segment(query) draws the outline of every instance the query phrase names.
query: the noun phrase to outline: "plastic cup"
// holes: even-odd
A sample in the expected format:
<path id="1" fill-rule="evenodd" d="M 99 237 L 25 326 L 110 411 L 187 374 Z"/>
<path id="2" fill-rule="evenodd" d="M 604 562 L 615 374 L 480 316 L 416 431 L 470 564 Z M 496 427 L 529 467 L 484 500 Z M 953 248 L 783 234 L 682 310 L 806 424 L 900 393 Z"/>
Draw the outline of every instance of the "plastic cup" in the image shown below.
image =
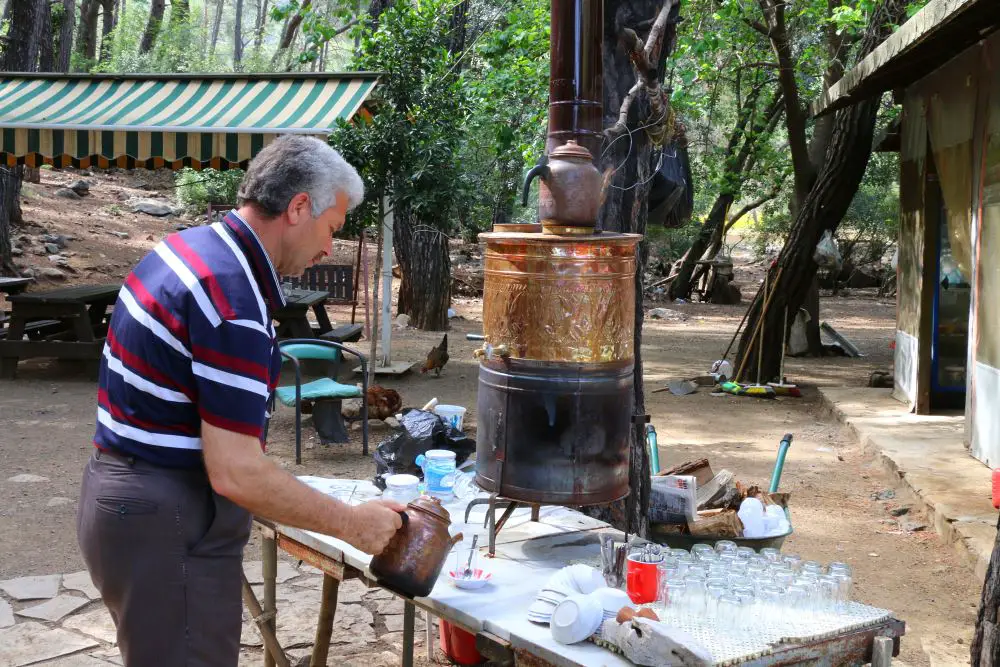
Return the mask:
<path id="1" fill-rule="evenodd" d="M 467 411 L 465 407 L 454 405 L 438 404 L 434 409 L 434 413 L 440 417 L 445 423 L 459 431 L 463 430 L 465 415 Z"/>

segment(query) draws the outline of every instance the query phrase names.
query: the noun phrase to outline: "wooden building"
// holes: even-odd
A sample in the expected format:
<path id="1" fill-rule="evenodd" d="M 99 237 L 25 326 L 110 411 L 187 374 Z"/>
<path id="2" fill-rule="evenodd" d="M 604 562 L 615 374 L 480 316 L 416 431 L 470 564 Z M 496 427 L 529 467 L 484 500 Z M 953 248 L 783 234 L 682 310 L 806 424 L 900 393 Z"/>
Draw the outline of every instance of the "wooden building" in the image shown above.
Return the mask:
<path id="1" fill-rule="evenodd" d="M 897 269 L 897 323 L 895 341 L 894 395 L 920 414 L 965 409 L 967 442 L 974 456 L 993 467 L 1000 465 L 1000 0 L 933 0 L 851 71 L 812 107 L 817 116 L 890 90 L 902 107 L 898 131 L 901 212 Z"/>

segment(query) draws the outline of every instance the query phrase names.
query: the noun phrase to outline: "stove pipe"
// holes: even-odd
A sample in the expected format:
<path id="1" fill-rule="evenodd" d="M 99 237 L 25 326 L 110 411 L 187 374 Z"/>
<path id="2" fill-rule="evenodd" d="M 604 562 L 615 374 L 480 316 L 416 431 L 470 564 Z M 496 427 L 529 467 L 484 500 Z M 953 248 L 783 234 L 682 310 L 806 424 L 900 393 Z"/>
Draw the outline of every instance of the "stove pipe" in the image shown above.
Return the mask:
<path id="1" fill-rule="evenodd" d="M 602 129 L 603 73 L 602 60 L 603 0 L 551 0 L 550 81 L 548 127 L 546 155 L 570 140 L 574 140 L 589 151 L 593 158 L 599 157 L 602 143 Z"/>

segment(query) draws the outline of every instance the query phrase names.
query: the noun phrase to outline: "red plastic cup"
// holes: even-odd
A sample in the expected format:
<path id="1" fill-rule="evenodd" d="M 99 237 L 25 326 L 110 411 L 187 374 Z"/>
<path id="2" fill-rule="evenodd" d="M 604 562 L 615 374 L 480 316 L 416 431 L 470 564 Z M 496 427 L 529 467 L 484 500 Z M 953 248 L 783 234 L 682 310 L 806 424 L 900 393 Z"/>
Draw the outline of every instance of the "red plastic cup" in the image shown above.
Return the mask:
<path id="1" fill-rule="evenodd" d="M 637 560 L 637 556 L 629 556 L 626 565 L 626 591 L 633 603 L 642 604 L 656 602 L 658 594 L 658 584 L 659 572 L 658 563 L 648 563 Z"/>
<path id="2" fill-rule="evenodd" d="M 1000 467 L 992 470 L 992 502 L 995 509 L 1000 509 Z"/>

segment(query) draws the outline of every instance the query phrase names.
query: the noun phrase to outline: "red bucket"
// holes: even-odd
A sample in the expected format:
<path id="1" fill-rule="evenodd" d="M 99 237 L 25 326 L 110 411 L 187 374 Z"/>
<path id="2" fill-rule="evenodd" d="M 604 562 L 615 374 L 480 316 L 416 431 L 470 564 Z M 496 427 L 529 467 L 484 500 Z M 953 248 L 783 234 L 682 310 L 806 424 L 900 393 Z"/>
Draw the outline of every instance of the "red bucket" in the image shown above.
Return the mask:
<path id="1" fill-rule="evenodd" d="M 476 650 L 476 639 L 474 635 L 458 627 L 443 619 L 439 619 L 440 648 L 450 660 L 460 665 L 477 665 L 483 662 L 485 658 Z"/>

